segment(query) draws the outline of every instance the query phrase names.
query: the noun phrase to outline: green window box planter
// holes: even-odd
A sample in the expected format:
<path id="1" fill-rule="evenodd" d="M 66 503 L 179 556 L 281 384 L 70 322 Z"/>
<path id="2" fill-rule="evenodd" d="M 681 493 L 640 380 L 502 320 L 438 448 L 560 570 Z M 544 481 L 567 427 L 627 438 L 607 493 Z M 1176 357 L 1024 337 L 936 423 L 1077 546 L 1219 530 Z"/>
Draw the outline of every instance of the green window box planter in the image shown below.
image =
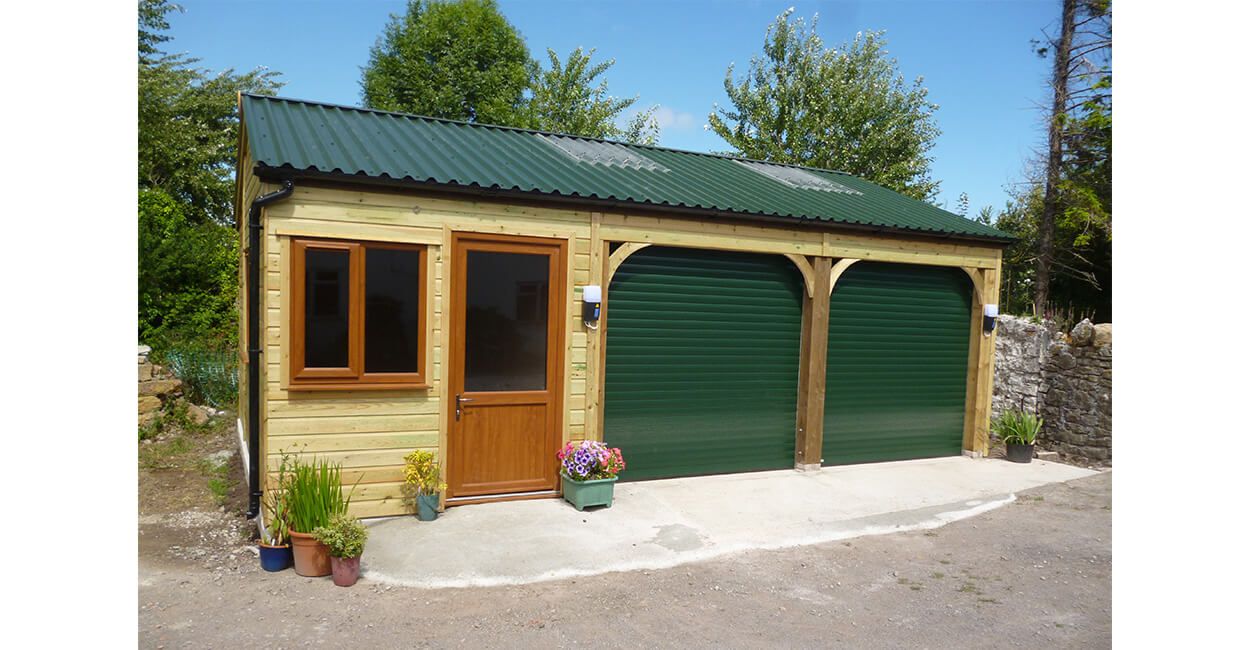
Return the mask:
<path id="1" fill-rule="evenodd" d="M 563 498 L 580 511 L 589 506 L 600 506 L 611 507 L 613 499 L 613 489 L 617 478 L 602 479 L 579 482 L 570 479 L 561 474 Z"/>

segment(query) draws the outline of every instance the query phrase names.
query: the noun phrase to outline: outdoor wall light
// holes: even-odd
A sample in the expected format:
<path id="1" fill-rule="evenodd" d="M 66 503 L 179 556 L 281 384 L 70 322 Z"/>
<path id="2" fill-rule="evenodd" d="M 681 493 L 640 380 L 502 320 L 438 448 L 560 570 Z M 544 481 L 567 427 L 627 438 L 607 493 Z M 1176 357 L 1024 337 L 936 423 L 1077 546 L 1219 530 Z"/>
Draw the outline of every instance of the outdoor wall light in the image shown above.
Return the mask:
<path id="1" fill-rule="evenodd" d="M 993 332 L 998 314 L 998 304 L 985 304 L 983 308 L 984 319 L 983 328 L 983 333 L 987 336 Z"/>
<path id="2" fill-rule="evenodd" d="M 582 308 L 583 320 L 587 327 L 591 329 L 597 329 L 597 322 L 600 318 L 601 298 L 601 287 L 598 285 L 585 285 L 582 290 L 583 310 Z"/>

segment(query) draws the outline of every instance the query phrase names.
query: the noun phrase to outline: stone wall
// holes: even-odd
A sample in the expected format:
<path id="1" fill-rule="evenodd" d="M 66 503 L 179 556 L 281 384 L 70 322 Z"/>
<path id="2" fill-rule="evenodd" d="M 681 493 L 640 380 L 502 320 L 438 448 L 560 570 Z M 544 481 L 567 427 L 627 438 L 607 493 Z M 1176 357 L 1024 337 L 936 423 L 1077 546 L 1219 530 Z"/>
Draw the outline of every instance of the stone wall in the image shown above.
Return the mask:
<path id="1" fill-rule="evenodd" d="M 182 382 L 161 366 L 151 363 L 149 359 L 150 347 L 145 345 L 138 345 L 138 424 L 141 428 L 158 420 L 178 402 L 184 402 L 182 394 Z M 204 408 L 186 402 L 188 420 L 196 424 L 202 424 L 207 421 L 209 414 Z"/>
<path id="2" fill-rule="evenodd" d="M 1112 324 L 1093 325 L 1087 320 L 1077 324 L 1070 333 L 1058 332 L 1051 323 L 1036 323 L 1023 318 L 1002 315 L 998 323 L 995 360 L 995 384 L 991 413 L 996 416 L 1010 408 L 1019 408 L 1040 414 L 1044 422 L 1038 441 L 1041 447 L 1093 461 L 1107 463 L 1111 461 L 1112 403 Z"/>

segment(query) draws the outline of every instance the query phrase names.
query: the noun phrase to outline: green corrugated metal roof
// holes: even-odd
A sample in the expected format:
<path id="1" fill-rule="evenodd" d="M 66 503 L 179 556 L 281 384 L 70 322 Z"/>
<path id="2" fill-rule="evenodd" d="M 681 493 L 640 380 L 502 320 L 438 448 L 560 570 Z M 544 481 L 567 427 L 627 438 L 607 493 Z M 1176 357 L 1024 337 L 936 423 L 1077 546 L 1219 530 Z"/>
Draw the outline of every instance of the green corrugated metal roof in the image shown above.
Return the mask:
<path id="1" fill-rule="evenodd" d="M 821 183 L 789 183 L 769 177 L 732 157 L 589 139 L 281 98 L 243 95 L 242 108 L 251 155 L 258 169 L 307 171 L 587 199 L 765 216 L 793 218 L 927 233 L 1007 240 L 1010 235 L 842 172 L 785 166 L 833 182 L 833 191 L 808 188 Z"/>

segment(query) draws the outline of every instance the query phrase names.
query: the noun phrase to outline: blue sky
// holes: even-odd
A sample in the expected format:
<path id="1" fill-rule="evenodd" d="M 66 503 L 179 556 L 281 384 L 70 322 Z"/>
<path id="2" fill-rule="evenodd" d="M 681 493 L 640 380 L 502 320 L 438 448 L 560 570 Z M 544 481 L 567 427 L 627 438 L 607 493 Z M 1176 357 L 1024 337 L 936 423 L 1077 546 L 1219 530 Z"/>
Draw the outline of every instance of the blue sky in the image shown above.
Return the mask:
<path id="1" fill-rule="evenodd" d="M 661 145 L 699 151 L 729 149 L 724 141 L 704 127 L 714 103 L 727 103 L 723 83 L 728 65 L 735 63 L 735 75 L 744 73 L 751 57 L 760 52 L 767 26 L 789 6 L 806 19 L 819 13 L 818 32 L 830 48 L 853 38 L 861 30 L 885 30 L 890 49 L 906 79 L 924 76 L 942 133 L 934 150 L 933 176 L 942 182 L 938 201 L 953 209 L 960 191 L 969 193 L 973 215 L 983 204 L 1001 208 L 1007 199 L 1005 185 L 1020 180 L 1026 162 L 1044 141 L 1039 106 L 1045 99 L 1047 62 L 1033 55 L 1029 42 L 1057 19 L 1059 0 L 795 1 L 736 0 L 604 1 L 582 0 L 500 0 L 501 11 L 526 39 L 532 56 L 544 60 L 547 47 L 563 56 L 576 47 L 597 48 L 597 58 L 615 58 L 616 63 L 606 74 L 612 94 L 639 97 L 638 106 L 660 105 Z M 404 0 L 267 0 L 177 0 L 187 11 L 170 16 L 172 41 L 165 48 L 199 57 L 204 68 L 247 70 L 262 66 L 282 73 L 284 96 L 353 105 L 360 105 L 359 76 L 369 51 L 392 13 L 402 13 Z"/>

